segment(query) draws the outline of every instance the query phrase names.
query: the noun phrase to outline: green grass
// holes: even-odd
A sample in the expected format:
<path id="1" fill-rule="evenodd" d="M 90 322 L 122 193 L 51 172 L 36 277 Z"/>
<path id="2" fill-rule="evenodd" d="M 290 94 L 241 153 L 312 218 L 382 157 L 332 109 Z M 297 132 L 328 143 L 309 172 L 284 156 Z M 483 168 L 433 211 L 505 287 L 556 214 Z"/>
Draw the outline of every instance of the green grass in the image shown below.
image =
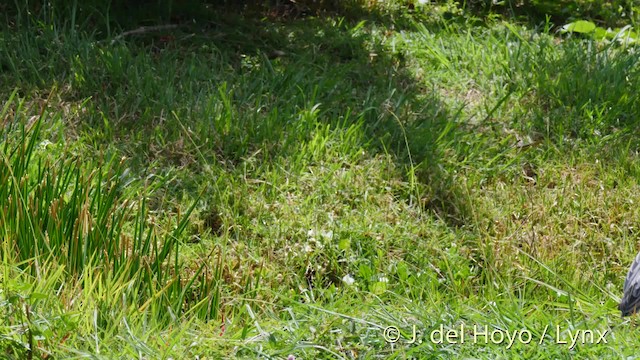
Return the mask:
<path id="1" fill-rule="evenodd" d="M 306 18 L 259 20 L 213 10 L 178 28 L 112 39 L 122 31 L 103 13 L 89 21 L 67 21 L 45 12 L 7 22 L 0 43 L 0 92 L 3 96 L 0 177 L 0 229 L 2 233 L 0 288 L 0 358 L 288 358 L 573 358 L 631 358 L 639 345 L 634 322 L 620 317 L 616 307 L 628 267 L 637 252 L 638 195 L 638 127 L 640 70 L 636 48 L 559 36 L 548 23 L 533 29 L 509 19 L 487 18 L 481 23 L 444 5 L 417 7 L 411 14 L 397 3 L 380 8 Z M 531 342 L 471 340 L 474 325 L 499 335 L 531 334 Z M 467 342 L 435 344 L 430 335 L 463 327 Z M 585 341 L 570 349 L 570 335 L 587 330 L 606 333 L 606 342 Z M 391 325 L 401 330 L 403 338 L 392 346 L 382 332 Z M 419 342 L 406 344 L 415 326 Z"/>

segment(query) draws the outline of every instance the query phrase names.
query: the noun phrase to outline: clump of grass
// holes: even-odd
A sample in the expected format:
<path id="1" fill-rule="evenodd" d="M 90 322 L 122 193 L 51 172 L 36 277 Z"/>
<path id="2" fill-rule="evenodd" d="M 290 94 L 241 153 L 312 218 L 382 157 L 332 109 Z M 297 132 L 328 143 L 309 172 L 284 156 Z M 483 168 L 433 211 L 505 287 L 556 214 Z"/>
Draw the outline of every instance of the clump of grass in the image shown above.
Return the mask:
<path id="1" fill-rule="evenodd" d="M 186 313 L 196 314 L 205 319 L 217 319 L 220 303 L 218 289 L 220 263 L 215 262 L 213 253 L 190 272 L 184 273 L 179 255 L 182 236 L 195 203 L 176 221 L 174 229 L 163 234 L 149 224 L 145 188 L 133 193 L 131 181 L 125 188 L 124 162 L 114 158 L 102 158 L 94 162 L 81 161 L 64 150 L 51 156 L 48 147 L 54 148 L 58 146 L 40 138 L 42 124 L 59 122 L 58 114 L 50 117 L 44 105 L 39 114 L 26 118 L 29 111 L 13 92 L 1 115 L 6 125 L 3 134 L 0 173 L 4 185 L 0 190 L 2 213 L 0 220 L 3 242 L 0 252 L 5 267 L 15 264 L 22 271 L 54 288 L 65 288 L 83 283 L 83 297 L 95 300 L 96 321 L 101 322 L 101 329 L 113 326 L 112 309 L 120 298 L 124 302 L 119 305 L 130 311 L 134 309 L 149 314 L 156 323 L 166 323 Z M 9 290 L 5 295 L 9 305 L 10 318 L 21 310 L 9 284 L 5 284 Z M 34 351 L 30 329 L 25 335 L 30 344 L 27 348 L 30 353 Z M 19 270 L 8 270 L 4 275 L 5 281 L 9 281 L 11 273 Z M 61 270 L 49 274 L 54 266 Z M 13 347 L 20 340 L 12 340 Z M 52 295 L 45 292 L 45 298 Z"/>

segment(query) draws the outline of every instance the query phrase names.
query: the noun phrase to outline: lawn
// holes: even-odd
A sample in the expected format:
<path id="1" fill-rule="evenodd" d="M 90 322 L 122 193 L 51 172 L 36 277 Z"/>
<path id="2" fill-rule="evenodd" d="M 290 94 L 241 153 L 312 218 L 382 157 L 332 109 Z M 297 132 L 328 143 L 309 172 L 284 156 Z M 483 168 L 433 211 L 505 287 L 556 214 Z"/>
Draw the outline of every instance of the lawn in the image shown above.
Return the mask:
<path id="1" fill-rule="evenodd" d="M 120 13 L 95 7 L 33 8 L 0 5 L 6 14 L 0 39 L 0 180 L 0 358 L 276 359 L 479 358 L 635 358 L 640 346 L 635 318 L 622 318 L 617 308 L 627 270 L 639 250 L 640 198 L 640 61 L 637 44 L 561 32 L 565 19 L 505 8 L 462 8 L 450 2 L 418 4 L 395 1 L 376 5 L 356 4 L 321 13 L 295 6 L 274 7 L 265 12 L 222 5 L 183 9 L 127 9 Z"/>

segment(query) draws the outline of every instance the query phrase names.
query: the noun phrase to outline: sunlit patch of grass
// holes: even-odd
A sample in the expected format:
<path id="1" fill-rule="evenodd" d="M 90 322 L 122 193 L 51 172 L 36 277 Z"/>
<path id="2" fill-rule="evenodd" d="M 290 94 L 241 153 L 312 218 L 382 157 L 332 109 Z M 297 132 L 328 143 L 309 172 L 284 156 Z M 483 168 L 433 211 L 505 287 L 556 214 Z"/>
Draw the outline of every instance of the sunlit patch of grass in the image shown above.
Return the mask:
<path id="1" fill-rule="evenodd" d="M 49 149 L 64 146 L 64 142 L 40 142 L 40 128 L 49 122 L 55 124 L 61 120 L 54 115 L 51 119 L 44 106 L 39 115 L 24 118 L 29 112 L 14 92 L 9 102 L 16 101 L 13 119 L 7 121 L 2 144 L 2 204 L 3 211 L 0 219 L 3 235 L 2 257 L 7 270 L 4 277 L 9 303 L 15 301 L 13 292 L 17 286 L 6 283 L 14 265 L 37 280 L 49 286 L 49 292 L 43 290 L 43 298 L 51 296 L 54 288 L 59 292 L 75 286 L 76 282 L 83 283 L 81 295 L 96 306 L 84 308 L 85 314 L 94 313 L 94 321 L 101 323 L 99 332 L 118 323 L 111 309 L 122 307 L 121 317 L 136 311 L 152 310 L 148 315 L 157 323 L 167 322 L 167 311 L 178 316 L 195 311 L 204 318 L 217 318 L 219 302 L 216 294 L 219 277 L 219 264 L 204 262 L 195 270 L 184 272 L 177 256 L 181 236 L 193 206 L 179 219 L 171 231 L 160 233 L 148 226 L 144 198 L 140 204 L 123 199 L 132 195 L 131 189 L 124 189 L 122 165 L 112 158 L 103 158 L 93 162 L 82 163 L 65 151 L 50 153 Z M 15 351 L 33 356 L 36 351 L 33 344 L 33 335 L 29 331 L 23 332 L 28 339 L 22 339 L 22 348 Z M 12 318 L 20 309 L 9 308 L 9 323 L 19 327 L 22 320 Z M 2 114 L 5 119 L 10 115 L 6 105 Z M 47 269 L 55 267 L 61 269 L 52 274 Z M 9 341 L 12 349 L 20 340 Z M 166 238 L 158 242 L 159 236 Z M 29 313 L 26 309 L 27 322 Z"/>

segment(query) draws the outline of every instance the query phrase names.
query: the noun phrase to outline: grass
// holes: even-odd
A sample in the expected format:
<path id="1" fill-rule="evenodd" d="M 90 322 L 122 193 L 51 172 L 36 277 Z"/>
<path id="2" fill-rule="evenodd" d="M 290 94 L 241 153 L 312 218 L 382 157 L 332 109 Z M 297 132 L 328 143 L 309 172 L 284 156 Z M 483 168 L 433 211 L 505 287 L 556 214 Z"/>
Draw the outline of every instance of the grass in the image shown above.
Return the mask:
<path id="1" fill-rule="evenodd" d="M 509 19 L 487 18 L 481 22 L 446 5 L 418 7 L 411 13 L 396 2 L 373 10 L 298 19 L 244 17 L 211 9 L 177 28 L 112 39 L 123 31 L 101 12 L 105 26 L 90 16 L 68 21 L 46 12 L 13 19 L 2 29 L 0 91 L 3 96 L 0 225 L 1 232 L 0 345 L 4 358 L 288 358 L 592 358 L 632 357 L 639 345 L 634 321 L 620 318 L 616 307 L 628 267 L 637 252 L 638 192 L 638 94 L 633 87 L 640 79 L 637 48 L 557 35 L 548 21 L 534 28 Z M 391 326 L 401 331 L 401 339 L 392 345 L 383 331 Z M 437 341 L 438 334 L 461 328 L 457 339 Z M 415 329 L 416 343 L 407 344 Z"/>

